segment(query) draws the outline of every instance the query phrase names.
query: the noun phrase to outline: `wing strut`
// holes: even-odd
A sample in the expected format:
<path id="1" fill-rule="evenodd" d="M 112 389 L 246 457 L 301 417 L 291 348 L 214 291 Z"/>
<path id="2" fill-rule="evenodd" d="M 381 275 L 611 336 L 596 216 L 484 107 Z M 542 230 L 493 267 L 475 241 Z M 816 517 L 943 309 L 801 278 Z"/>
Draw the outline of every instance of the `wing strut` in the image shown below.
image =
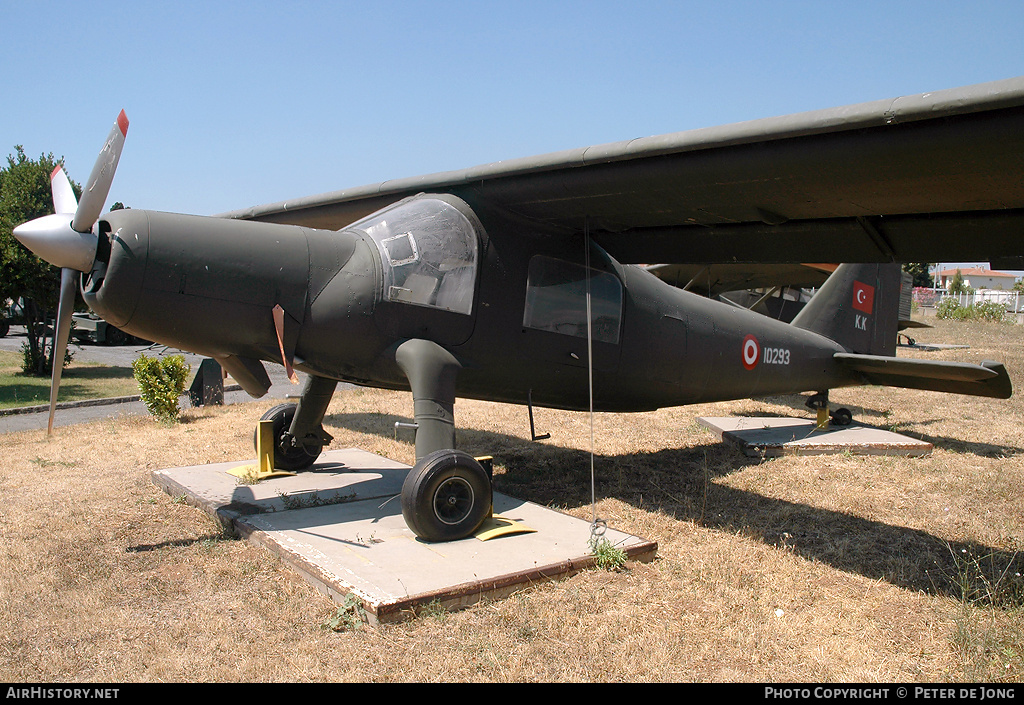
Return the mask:
<path id="1" fill-rule="evenodd" d="M 882 255 L 886 257 L 891 261 L 895 261 L 895 257 L 892 245 L 889 241 L 866 217 L 859 216 L 855 219 Z"/>

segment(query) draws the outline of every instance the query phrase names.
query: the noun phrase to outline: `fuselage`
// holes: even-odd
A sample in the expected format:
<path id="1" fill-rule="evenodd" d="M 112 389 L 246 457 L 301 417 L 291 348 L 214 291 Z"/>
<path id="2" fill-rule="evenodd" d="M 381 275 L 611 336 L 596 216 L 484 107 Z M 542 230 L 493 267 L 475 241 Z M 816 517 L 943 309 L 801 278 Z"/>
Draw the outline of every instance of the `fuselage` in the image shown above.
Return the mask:
<path id="1" fill-rule="evenodd" d="M 102 317 L 134 335 L 211 357 L 282 362 L 282 353 L 296 368 L 317 376 L 384 388 L 409 388 L 393 354 L 400 343 L 415 338 L 429 339 L 453 353 L 461 363 L 456 392 L 463 397 L 571 409 L 588 409 L 592 367 L 594 403 L 597 410 L 632 411 L 719 400 L 828 389 L 853 381 L 842 378 L 831 356 L 842 347 L 824 337 L 666 284 L 638 267 L 621 265 L 584 238 L 542 231 L 449 196 L 419 196 L 402 202 L 337 232 L 293 226 L 132 210 L 112 212 L 101 220 L 101 255 L 82 285 L 87 303 Z M 274 328 L 273 307 L 284 309 L 284 330 Z"/>

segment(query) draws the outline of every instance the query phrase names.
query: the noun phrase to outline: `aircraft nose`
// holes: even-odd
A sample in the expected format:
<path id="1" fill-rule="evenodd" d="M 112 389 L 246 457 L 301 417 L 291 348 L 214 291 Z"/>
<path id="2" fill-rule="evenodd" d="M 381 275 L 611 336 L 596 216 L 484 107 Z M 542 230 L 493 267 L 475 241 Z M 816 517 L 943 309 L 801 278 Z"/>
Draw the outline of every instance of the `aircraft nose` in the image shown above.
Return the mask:
<path id="1" fill-rule="evenodd" d="M 72 214 L 55 214 L 36 219 L 13 228 L 13 235 L 26 247 L 42 259 L 56 266 L 86 272 L 90 271 L 97 247 L 97 237 L 91 230 L 83 233 L 74 230 L 71 226 Z"/>

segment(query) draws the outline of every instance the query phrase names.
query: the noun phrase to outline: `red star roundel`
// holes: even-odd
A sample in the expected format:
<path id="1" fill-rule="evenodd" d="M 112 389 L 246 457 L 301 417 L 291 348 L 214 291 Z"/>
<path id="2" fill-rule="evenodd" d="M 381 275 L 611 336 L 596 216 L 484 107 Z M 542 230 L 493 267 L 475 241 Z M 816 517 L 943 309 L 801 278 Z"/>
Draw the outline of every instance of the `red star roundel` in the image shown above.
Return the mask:
<path id="1" fill-rule="evenodd" d="M 744 367 L 748 370 L 752 370 L 756 367 L 760 357 L 760 346 L 757 339 L 754 335 L 750 334 L 744 338 L 742 346 L 742 359 Z"/>

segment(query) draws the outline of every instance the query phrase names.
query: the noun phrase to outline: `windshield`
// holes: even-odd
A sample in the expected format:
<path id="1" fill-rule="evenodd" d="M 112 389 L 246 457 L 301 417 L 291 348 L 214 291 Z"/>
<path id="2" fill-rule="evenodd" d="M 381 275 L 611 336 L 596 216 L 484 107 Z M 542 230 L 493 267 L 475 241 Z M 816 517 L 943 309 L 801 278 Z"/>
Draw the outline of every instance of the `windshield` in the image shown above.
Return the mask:
<path id="1" fill-rule="evenodd" d="M 364 231 L 377 245 L 383 266 L 383 295 L 386 300 L 431 307 L 469 315 L 472 311 L 478 252 L 478 237 L 472 222 L 457 208 L 439 197 L 419 196 L 399 203 L 352 226 Z"/>

